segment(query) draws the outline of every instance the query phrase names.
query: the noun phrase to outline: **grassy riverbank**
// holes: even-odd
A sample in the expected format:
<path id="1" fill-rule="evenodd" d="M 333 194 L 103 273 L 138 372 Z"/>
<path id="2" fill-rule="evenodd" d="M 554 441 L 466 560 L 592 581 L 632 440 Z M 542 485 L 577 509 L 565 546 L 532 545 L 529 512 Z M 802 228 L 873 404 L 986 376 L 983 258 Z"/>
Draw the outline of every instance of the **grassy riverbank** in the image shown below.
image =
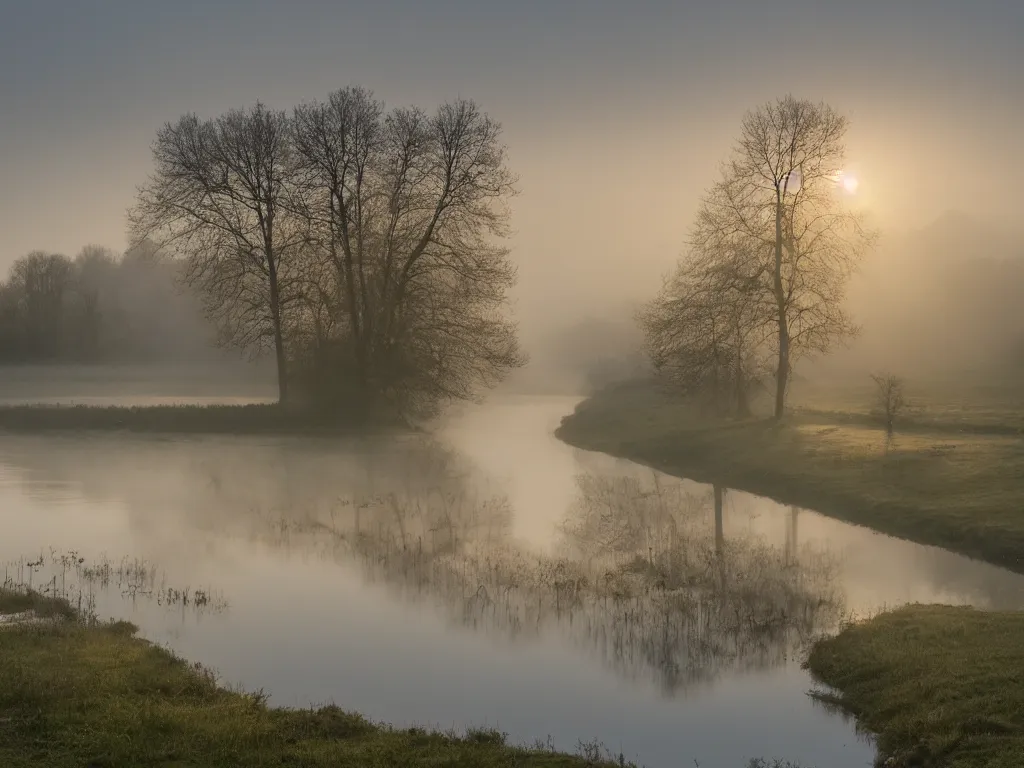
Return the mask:
<path id="1" fill-rule="evenodd" d="M 909 606 L 847 628 L 839 636 L 817 643 L 807 664 L 817 677 L 839 691 L 838 703 L 857 716 L 859 724 L 877 735 L 880 755 L 893 758 L 892 766 L 955 766 L 959 768 L 1016 768 L 1024 764 L 1024 617 L 1024 613 L 986 612 L 967 608 L 940 606 Z"/>
<path id="2" fill-rule="evenodd" d="M 603 391 L 586 400 L 562 424 L 555 434 L 571 445 L 634 460 L 672 474 L 760 494 L 907 539 L 944 548 L 1024 572 L 1024 414 L 1005 405 L 985 411 L 981 419 L 975 413 L 925 406 L 902 422 L 893 445 L 887 446 L 884 433 L 866 412 L 825 407 L 797 411 L 779 425 L 770 420 L 724 421 L 703 418 L 687 403 L 665 398 L 647 385 L 631 384 Z"/>
<path id="3" fill-rule="evenodd" d="M 264 434 L 341 433 L 374 427 L 395 428 L 403 426 L 395 419 L 373 419 L 365 413 L 330 418 L 318 413 L 284 408 L 276 404 L 249 404 L 245 405 L 168 405 L 135 407 L 34 405 L 0 406 L 0 430 L 23 432 L 68 431 L 119 431 L 177 433 Z"/>
<path id="4" fill-rule="evenodd" d="M 0 589 L 0 615 L 33 610 L 40 616 L 56 616 L 62 620 L 0 627 L 0 765 L 12 768 L 144 765 L 151 766 L 253 766 L 265 765 L 320 766 L 533 766 L 546 768 L 607 765 L 592 755 L 571 756 L 540 748 L 528 750 L 507 745 L 499 732 L 475 731 L 461 737 L 377 725 L 332 706 L 316 710 L 286 710 L 267 707 L 261 696 L 227 691 L 217 686 L 211 675 L 134 636 L 134 628 L 125 623 L 99 624 L 77 621 L 66 602 Z"/>

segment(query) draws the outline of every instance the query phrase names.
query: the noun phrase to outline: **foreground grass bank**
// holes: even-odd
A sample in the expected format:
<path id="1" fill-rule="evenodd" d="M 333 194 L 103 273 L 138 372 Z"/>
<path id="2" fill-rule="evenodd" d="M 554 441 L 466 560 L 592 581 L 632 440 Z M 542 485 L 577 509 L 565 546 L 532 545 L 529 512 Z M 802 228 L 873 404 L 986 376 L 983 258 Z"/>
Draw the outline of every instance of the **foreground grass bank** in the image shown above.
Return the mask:
<path id="1" fill-rule="evenodd" d="M 968 608 L 940 606 L 910 606 L 846 628 L 839 636 L 818 642 L 807 661 L 812 673 L 839 692 L 838 703 L 856 716 L 860 725 L 877 735 L 879 754 L 895 768 L 907 766 L 954 766 L 958 768 L 1018 768 L 1024 764 L 1024 617 L 1024 613 L 986 612 Z"/>
<path id="2" fill-rule="evenodd" d="M 399 428 L 403 426 L 396 418 L 372 417 L 366 413 L 355 413 L 342 417 L 329 418 L 315 412 L 288 409 L 275 404 L 249 404 L 245 405 L 168 405 L 135 407 L 34 405 L 0 406 L 0 430 L 23 432 L 66 431 L 118 431 L 180 433 L 265 434 L 343 433 L 366 428 Z"/>
<path id="3" fill-rule="evenodd" d="M 129 624 L 89 624 L 76 620 L 67 603 L 0 589 L 0 615 L 32 610 L 38 615 L 56 617 L 58 621 L 0 626 L 0 765 L 7 767 L 158 766 L 509 766 L 546 768 L 607 765 L 596 757 L 565 755 L 542 749 L 522 749 L 506 745 L 501 734 L 486 731 L 470 732 L 463 737 L 379 726 L 332 706 L 313 711 L 268 708 L 260 696 L 219 689 L 211 675 L 140 639 Z"/>
<path id="4" fill-rule="evenodd" d="M 863 415 L 821 410 L 794 414 L 779 425 L 768 419 L 732 422 L 703 419 L 688 404 L 663 397 L 646 385 L 631 384 L 604 391 L 581 403 L 556 431 L 558 437 L 571 445 L 634 460 L 671 474 L 760 494 L 910 540 L 942 547 L 1024 573 L 1024 436 L 1002 433 L 998 426 L 919 416 L 905 423 L 892 445 L 887 445 L 883 432 Z"/>

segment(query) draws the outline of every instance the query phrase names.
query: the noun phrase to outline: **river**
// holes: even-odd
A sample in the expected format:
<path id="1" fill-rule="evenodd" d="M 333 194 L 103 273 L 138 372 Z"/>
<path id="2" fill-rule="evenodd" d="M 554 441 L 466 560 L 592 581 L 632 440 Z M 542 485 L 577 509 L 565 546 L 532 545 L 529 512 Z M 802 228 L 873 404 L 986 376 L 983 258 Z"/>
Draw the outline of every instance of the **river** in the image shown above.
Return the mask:
<path id="1" fill-rule="evenodd" d="M 0 435 L 0 569 L 10 578 L 77 594 L 102 615 L 132 620 L 144 636 L 214 669 L 225 683 L 266 692 L 272 705 L 299 706 L 332 702 L 378 721 L 438 728 L 495 727 L 519 743 L 540 738 L 568 751 L 595 739 L 643 765 L 742 768 L 753 756 L 778 757 L 821 768 L 869 767 L 874 749 L 847 718 L 829 712 L 806 694 L 815 685 L 800 663 L 809 642 L 847 619 L 910 601 L 1024 608 L 1024 578 L 938 549 L 911 544 L 747 494 L 670 478 L 629 462 L 570 448 L 551 434 L 576 398 L 508 397 L 461 409 L 429 438 L 325 438 L 122 435 Z"/>

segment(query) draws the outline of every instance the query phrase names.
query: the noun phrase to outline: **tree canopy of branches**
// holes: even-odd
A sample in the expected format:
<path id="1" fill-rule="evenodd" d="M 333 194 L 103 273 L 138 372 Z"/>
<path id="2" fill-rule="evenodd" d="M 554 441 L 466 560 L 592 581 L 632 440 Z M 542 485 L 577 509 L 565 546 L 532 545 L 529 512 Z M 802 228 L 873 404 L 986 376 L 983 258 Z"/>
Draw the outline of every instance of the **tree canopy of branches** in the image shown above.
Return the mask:
<path id="1" fill-rule="evenodd" d="M 514 193 L 514 178 L 506 167 L 499 126 L 472 102 L 462 100 L 441 105 L 432 116 L 416 108 L 386 109 L 368 90 L 349 87 L 331 94 L 326 101 L 306 104 L 294 109 L 293 130 L 301 211 L 332 271 L 333 334 L 316 339 L 321 349 L 328 348 L 332 358 L 317 375 L 340 375 L 360 389 L 387 395 L 413 411 L 426 412 L 441 400 L 470 398 L 477 387 L 491 385 L 523 361 L 513 325 L 501 314 L 506 292 L 515 282 L 515 271 L 508 259 L 508 250 L 495 242 L 508 232 L 507 198 Z"/>
<path id="2" fill-rule="evenodd" d="M 508 202 L 516 180 L 507 168 L 498 125 L 469 100 L 443 104 L 431 115 L 417 108 L 386 109 L 369 91 L 353 86 L 295 108 L 290 114 L 269 111 L 261 105 L 204 122 L 190 114 L 160 130 L 154 148 L 156 174 L 142 191 L 131 218 L 136 236 L 147 235 L 176 250 L 188 265 L 187 278 L 204 289 L 209 313 L 220 318 L 226 341 L 257 350 L 271 339 L 277 356 L 281 401 L 287 400 L 289 382 L 294 379 L 305 396 L 334 407 L 382 399 L 410 413 L 431 414 L 443 400 L 468 399 L 526 361 L 517 343 L 516 329 L 502 311 L 516 275 L 501 239 L 508 234 Z"/>
<path id="3" fill-rule="evenodd" d="M 155 171 L 148 184 L 140 189 L 137 204 L 130 214 L 133 240 L 148 238 L 185 256 L 185 280 L 204 289 L 209 314 L 218 321 L 224 341 L 257 350 L 271 344 L 276 355 L 280 401 L 287 402 L 289 381 L 282 319 L 290 296 L 290 257 L 307 239 L 300 220 L 287 216 L 288 175 L 290 143 L 287 116 L 257 103 L 251 110 L 232 110 L 214 119 L 202 120 L 192 113 L 160 128 L 153 146 Z"/>
<path id="4" fill-rule="evenodd" d="M 782 418 L 792 364 L 801 357 L 825 352 L 857 333 L 856 327 L 842 307 L 846 284 L 857 263 L 874 238 L 858 214 L 850 212 L 842 202 L 839 182 L 844 167 L 847 120 L 826 104 L 786 97 L 747 113 L 742 123 L 740 137 L 729 160 L 723 164 L 721 178 L 704 197 L 690 238 L 692 250 L 721 267 L 712 271 L 730 285 L 727 302 L 747 303 L 759 329 L 769 312 L 774 330 L 765 340 L 775 357 L 775 418 Z"/>
<path id="5" fill-rule="evenodd" d="M 674 389 L 686 395 L 710 398 L 717 410 L 727 410 L 730 400 L 738 416 L 750 415 L 750 392 L 761 383 L 766 370 L 765 343 L 770 333 L 770 306 L 756 286 L 756 273 L 750 253 L 740 250 L 729 252 L 705 249 L 695 245 L 664 285 L 659 295 L 640 311 L 639 320 L 643 330 L 646 350 L 654 368 Z"/>

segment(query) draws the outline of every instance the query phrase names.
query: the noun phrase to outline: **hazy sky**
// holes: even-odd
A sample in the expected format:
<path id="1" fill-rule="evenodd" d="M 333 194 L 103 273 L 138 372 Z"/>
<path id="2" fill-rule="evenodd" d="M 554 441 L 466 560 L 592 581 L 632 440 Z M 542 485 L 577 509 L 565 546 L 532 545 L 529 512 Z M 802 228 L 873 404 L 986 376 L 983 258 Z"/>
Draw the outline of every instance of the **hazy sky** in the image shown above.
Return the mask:
<path id="1" fill-rule="evenodd" d="M 0 0 L 0 179 L 0 268 L 34 247 L 73 253 L 89 241 L 124 248 L 124 212 L 149 169 L 149 146 L 158 125 L 190 110 L 206 115 L 259 100 L 283 108 L 352 83 L 369 87 L 390 104 L 416 103 L 428 108 L 449 97 L 471 96 L 504 125 L 512 168 L 521 176 L 522 195 L 515 201 L 515 257 L 521 268 L 517 308 L 526 332 L 562 307 L 567 289 L 599 311 L 613 289 L 628 298 L 650 294 L 678 254 L 699 194 L 714 178 L 745 109 L 786 93 L 828 101 L 853 120 L 848 142 L 852 168 L 861 179 L 861 199 L 884 227 L 913 227 L 951 208 L 1005 222 L 1017 221 L 1024 206 L 1024 7 L 1022 0 L 858 0 L 854 2 L 738 0 L 705 3 L 584 0 L 411 0 L 350 3 L 338 0 L 63 0 Z"/>

